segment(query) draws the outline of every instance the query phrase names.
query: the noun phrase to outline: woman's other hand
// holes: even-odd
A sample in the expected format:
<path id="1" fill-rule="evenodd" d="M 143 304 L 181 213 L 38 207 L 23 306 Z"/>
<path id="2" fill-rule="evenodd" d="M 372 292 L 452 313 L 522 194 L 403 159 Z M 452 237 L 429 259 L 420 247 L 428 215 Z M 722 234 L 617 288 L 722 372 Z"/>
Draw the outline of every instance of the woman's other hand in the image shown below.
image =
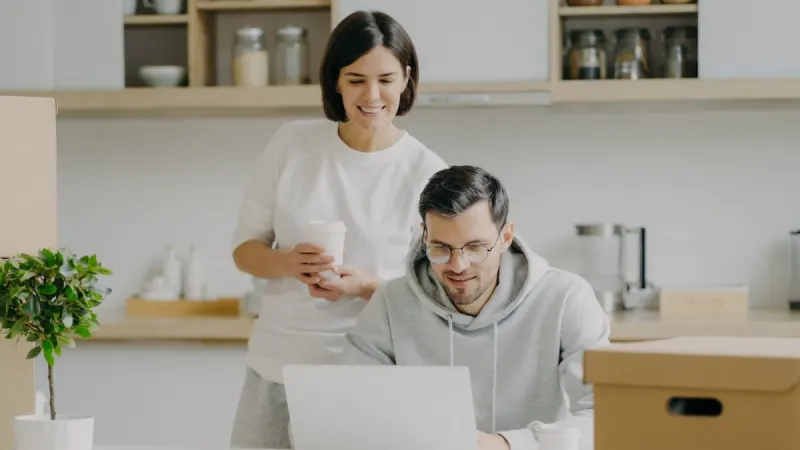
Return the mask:
<path id="1" fill-rule="evenodd" d="M 299 243 L 290 251 L 285 254 L 285 270 L 288 275 L 307 285 L 314 285 L 322 281 L 318 274 L 321 272 L 334 269 L 334 260 L 333 256 L 323 254 L 326 250 L 321 246 L 309 243 Z"/>
<path id="2" fill-rule="evenodd" d="M 334 272 L 340 275 L 340 278 L 331 280 L 321 279 L 317 284 L 308 284 L 309 292 L 312 297 L 325 299 L 329 301 L 337 301 L 348 296 L 357 296 L 365 300 L 369 300 L 380 283 L 378 278 L 360 269 L 352 267 L 341 266 L 334 268 Z"/>

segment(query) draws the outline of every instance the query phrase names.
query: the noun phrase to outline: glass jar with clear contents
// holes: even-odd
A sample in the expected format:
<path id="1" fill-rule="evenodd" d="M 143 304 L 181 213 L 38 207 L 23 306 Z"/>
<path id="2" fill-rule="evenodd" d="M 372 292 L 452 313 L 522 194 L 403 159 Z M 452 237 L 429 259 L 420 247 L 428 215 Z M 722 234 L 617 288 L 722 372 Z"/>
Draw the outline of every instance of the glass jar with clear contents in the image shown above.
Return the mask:
<path id="1" fill-rule="evenodd" d="M 262 87 L 268 85 L 268 75 L 269 65 L 263 30 L 255 27 L 245 26 L 237 31 L 234 43 L 233 60 L 233 83 L 236 86 L 251 87 Z"/>
<path id="2" fill-rule="evenodd" d="M 616 47 L 614 61 L 614 79 L 638 79 L 649 78 L 652 76 L 650 47 L 651 35 L 649 30 L 645 28 L 622 28 L 615 31 Z"/>
<path id="3" fill-rule="evenodd" d="M 276 85 L 299 85 L 310 84 L 309 59 L 308 33 L 306 29 L 292 25 L 288 25 L 281 28 L 277 31 L 275 57 L 275 67 L 274 80 Z"/>
<path id="4" fill-rule="evenodd" d="M 666 28 L 663 35 L 664 47 L 664 78 L 698 78 L 698 33 L 696 27 L 684 26 L 671 26 Z"/>

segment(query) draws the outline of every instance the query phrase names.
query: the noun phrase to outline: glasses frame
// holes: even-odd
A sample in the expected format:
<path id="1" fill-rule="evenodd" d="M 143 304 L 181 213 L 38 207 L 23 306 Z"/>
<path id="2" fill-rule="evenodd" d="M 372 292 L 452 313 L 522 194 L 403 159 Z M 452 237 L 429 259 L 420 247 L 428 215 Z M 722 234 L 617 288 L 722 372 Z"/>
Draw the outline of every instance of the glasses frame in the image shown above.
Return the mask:
<path id="1" fill-rule="evenodd" d="M 479 264 L 486 260 L 491 252 L 497 247 L 499 239 L 503 234 L 506 223 L 504 223 L 499 232 L 492 246 L 487 248 L 484 244 L 469 244 L 459 247 L 452 247 L 441 244 L 436 244 L 428 246 L 426 244 L 425 252 L 427 259 L 433 264 L 441 265 L 442 264 L 448 264 L 453 258 L 454 251 L 458 250 L 467 262 L 475 264 Z M 464 248 L 468 246 L 472 246 L 474 245 L 479 245 L 485 248 L 487 251 L 484 258 L 479 261 L 473 261 L 469 260 L 464 252 Z M 443 262 L 438 262 L 433 260 L 430 255 L 430 251 L 435 248 L 444 248 L 450 250 L 449 257 Z M 427 233 L 427 227 L 424 228 L 424 233 Z"/>

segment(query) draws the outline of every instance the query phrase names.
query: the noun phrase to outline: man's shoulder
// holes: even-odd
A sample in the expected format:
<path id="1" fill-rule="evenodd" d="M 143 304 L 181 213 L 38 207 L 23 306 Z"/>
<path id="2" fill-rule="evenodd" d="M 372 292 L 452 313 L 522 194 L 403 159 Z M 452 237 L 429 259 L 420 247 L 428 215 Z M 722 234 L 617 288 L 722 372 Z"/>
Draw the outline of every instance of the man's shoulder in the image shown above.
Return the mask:
<path id="1" fill-rule="evenodd" d="M 389 306 L 394 307 L 416 303 L 417 299 L 416 295 L 411 288 L 407 277 L 404 275 L 385 281 L 378 289 L 381 293 L 383 298 Z"/>

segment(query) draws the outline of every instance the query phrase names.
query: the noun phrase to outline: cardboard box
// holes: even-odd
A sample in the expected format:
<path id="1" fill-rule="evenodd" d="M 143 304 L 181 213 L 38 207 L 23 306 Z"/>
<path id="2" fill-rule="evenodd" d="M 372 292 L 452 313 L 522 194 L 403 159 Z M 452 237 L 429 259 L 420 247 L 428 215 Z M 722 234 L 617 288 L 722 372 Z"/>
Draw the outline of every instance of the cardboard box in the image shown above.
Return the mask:
<path id="1" fill-rule="evenodd" d="M 800 339 L 779 338 L 705 337 L 683 337 L 658 341 L 615 344 L 585 352 L 585 381 L 594 385 L 595 399 L 595 450 L 785 450 L 800 449 Z"/>
<path id="2" fill-rule="evenodd" d="M 36 253 L 41 247 L 57 247 L 56 156 L 56 104 L 53 98 L 32 98 L 0 96 L 0 176 L 5 192 L 0 220 L 0 256 L 8 256 L 22 252 Z M 34 361 L 25 359 L 26 354 L 33 345 L 24 341 L 7 340 L 0 337 L 0 435 L 0 450 L 10 450 L 14 449 L 13 418 L 18 415 L 33 414 L 35 410 L 35 372 Z"/>

